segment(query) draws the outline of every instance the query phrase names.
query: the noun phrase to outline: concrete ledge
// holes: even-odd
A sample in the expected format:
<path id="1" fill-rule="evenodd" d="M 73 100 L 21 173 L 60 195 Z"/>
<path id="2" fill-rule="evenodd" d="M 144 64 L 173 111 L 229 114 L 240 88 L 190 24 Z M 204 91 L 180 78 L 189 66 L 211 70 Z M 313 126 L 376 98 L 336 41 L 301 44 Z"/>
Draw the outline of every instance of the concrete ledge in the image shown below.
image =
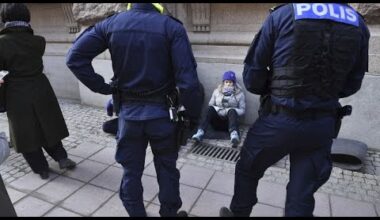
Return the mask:
<path id="1" fill-rule="evenodd" d="M 368 74 L 364 78 L 363 83 L 361 89 L 357 93 L 350 97 L 341 100 L 342 105 L 349 104 L 353 106 L 352 115 L 343 119 L 342 126 L 339 136 L 341 138 L 345 138 L 357 140 L 366 143 L 370 149 L 371 148 L 380 149 L 380 131 L 379 127 L 380 123 L 380 119 L 379 115 L 380 109 L 380 86 L 380 76 L 376 76 Z"/>
<path id="2" fill-rule="evenodd" d="M 254 39 L 255 33 L 251 32 L 218 32 L 204 33 L 200 33 L 188 32 L 188 36 L 192 44 L 207 45 L 250 45 L 253 39 Z"/>

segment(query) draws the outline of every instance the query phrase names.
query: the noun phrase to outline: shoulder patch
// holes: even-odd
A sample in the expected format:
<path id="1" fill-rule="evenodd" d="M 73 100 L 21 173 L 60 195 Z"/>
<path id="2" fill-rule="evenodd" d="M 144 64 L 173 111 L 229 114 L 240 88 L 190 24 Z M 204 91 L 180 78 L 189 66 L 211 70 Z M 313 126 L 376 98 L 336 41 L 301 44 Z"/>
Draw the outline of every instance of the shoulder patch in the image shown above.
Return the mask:
<path id="1" fill-rule="evenodd" d="M 182 25 L 183 25 L 183 22 L 179 20 L 179 19 L 174 17 L 170 15 L 166 15 L 169 17 Z"/>
<path id="2" fill-rule="evenodd" d="M 349 24 L 347 25 L 352 25 L 358 27 L 359 25 L 359 16 L 357 12 L 352 8 L 348 5 L 333 3 L 293 3 L 294 17 L 295 20 L 306 19 L 324 19 L 331 20 L 335 22 Z"/>
<path id="3" fill-rule="evenodd" d="M 285 5 L 286 5 L 285 2 L 284 4 L 280 4 L 269 9 L 270 14 L 271 13 L 276 10 Z"/>

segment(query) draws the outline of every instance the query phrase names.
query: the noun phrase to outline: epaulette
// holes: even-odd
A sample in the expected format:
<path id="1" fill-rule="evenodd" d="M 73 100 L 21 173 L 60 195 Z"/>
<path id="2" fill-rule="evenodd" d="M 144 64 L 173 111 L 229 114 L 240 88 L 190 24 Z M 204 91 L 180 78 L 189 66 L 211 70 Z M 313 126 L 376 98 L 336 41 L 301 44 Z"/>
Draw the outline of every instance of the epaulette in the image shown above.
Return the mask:
<path id="1" fill-rule="evenodd" d="M 173 17 L 175 16 L 170 15 L 166 15 L 169 17 L 182 25 L 183 25 L 183 22 L 179 20 L 180 19 Z"/>
<path id="2" fill-rule="evenodd" d="M 271 13 L 281 7 L 287 4 L 285 2 L 284 4 L 280 4 L 269 9 L 270 14 Z"/>

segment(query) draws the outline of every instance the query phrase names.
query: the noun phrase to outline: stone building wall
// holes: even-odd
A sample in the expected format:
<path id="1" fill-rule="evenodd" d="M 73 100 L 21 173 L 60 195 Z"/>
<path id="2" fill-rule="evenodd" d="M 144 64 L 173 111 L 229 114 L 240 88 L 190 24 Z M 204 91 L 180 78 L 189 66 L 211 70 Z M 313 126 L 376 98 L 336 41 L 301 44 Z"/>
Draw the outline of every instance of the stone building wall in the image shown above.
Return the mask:
<path id="1" fill-rule="evenodd" d="M 182 21 L 188 33 L 198 65 L 197 71 L 200 79 L 205 86 L 206 92 L 205 106 L 207 104 L 213 90 L 221 81 L 221 74 L 227 70 L 234 70 L 237 74 L 238 82 L 242 84 L 241 74 L 243 67 L 243 61 L 252 40 L 259 29 L 269 10 L 276 3 L 239 3 L 235 4 L 215 3 L 171 3 L 165 5 L 173 15 Z M 100 20 L 113 13 L 125 10 L 125 4 L 117 3 L 61 3 L 29 4 L 32 15 L 32 25 L 37 34 L 44 35 L 48 42 L 45 57 L 44 55 L 45 70 L 58 96 L 66 98 L 79 99 L 83 104 L 102 106 L 110 97 L 93 93 L 81 84 L 65 66 L 65 56 L 76 36 L 88 26 Z M 351 97 L 342 100 L 342 104 L 351 104 L 354 108 L 352 116 L 344 119 L 340 137 L 344 137 L 359 140 L 367 143 L 370 148 L 380 149 L 380 117 L 376 116 L 380 109 L 380 82 L 380 19 L 379 12 L 380 4 L 361 4 L 351 4 L 360 11 L 369 20 L 369 28 L 371 32 L 369 70 L 365 77 L 362 88 L 358 93 Z M 113 75 L 109 53 L 106 51 L 95 59 L 93 63 L 96 72 L 104 76 L 107 82 Z M 258 96 L 246 92 L 247 102 L 247 114 L 243 120 L 245 124 L 250 124 L 257 118 L 258 102 Z"/>

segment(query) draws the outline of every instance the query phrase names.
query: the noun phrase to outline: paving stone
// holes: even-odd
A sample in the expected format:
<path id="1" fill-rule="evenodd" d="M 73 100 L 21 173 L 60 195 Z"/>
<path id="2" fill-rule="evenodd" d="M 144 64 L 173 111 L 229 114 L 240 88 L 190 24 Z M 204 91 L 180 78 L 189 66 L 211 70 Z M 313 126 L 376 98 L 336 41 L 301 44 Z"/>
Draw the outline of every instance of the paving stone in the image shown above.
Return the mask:
<path id="1" fill-rule="evenodd" d="M 85 142 L 75 147 L 77 148 L 73 148 L 67 151 L 69 152 L 67 153 L 84 158 L 87 158 L 95 153 L 101 149 L 103 147 L 96 144 L 89 142 Z"/>
<path id="2" fill-rule="evenodd" d="M 110 165 L 115 163 L 115 156 L 116 150 L 115 148 L 111 148 L 107 147 L 92 155 L 94 156 L 89 157 L 90 160 L 94 160 L 98 162 L 104 163 Z"/>
<path id="3" fill-rule="evenodd" d="M 259 203 L 257 203 L 253 208 L 251 213 L 250 216 L 251 217 L 283 217 L 284 215 L 284 209 L 282 208 L 275 207 Z"/>
<path id="4" fill-rule="evenodd" d="M 159 210 L 160 210 L 160 206 L 153 203 L 151 203 L 151 205 L 150 203 L 146 209 L 146 212 L 148 217 L 160 217 Z"/>
<path id="5" fill-rule="evenodd" d="M 15 203 L 22 198 L 27 195 L 27 194 L 6 186 L 7 194 L 8 192 L 9 197 L 14 205 L 14 203 Z"/>
<path id="6" fill-rule="evenodd" d="M 90 183 L 98 186 L 106 188 L 115 192 L 119 190 L 121 181 L 123 174 L 123 169 L 121 168 L 113 167 L 111 166 L 104 171 L 98 176 L 91 181 Z"/>
<path id="7" fill-rule="evenodd" d="M 51 172 L 50 171 L 50 176 L 49 178 L 44 180 L 40 178 L 40 177 L 38 174 L 30 173 L 10 183 L 9 185 L 16 189 L 26 193 L 28 193 L 35 190 L 48 182 L 57 176 L 58 175 Z"/>
<path id="8" fill-rule="evenodd" d="M 148 175 L 156 177 L 157 175 L 156 176 L 156 172 L 155 168 L 154 163 L 151 163 L 147 166 L 146 166 L 143 173 L 147 175 Z"/>
<path id="9" fill-rule="evenodd" d="M 257 192 L 258 202 L 265 204 L 271 205 L 282 208 L 285 208 L 286 188 L 286 186 L 274 183 L 267 182 L 260 180 L 258 185 Z"/>
<path id="10" fill-rule="evenodd" d="M 63 140 L 64 146 L 67 150 L 71 159 L 78 162 L 79 173 L 87 179 L 86 172 L 90 172 L 93 177 L 88 180 L 101 188 L 106 187 L 113 190 L 111 195 L 116 196 L 121 177 L 116 179 L 110 177 L 109 181 L 105 182 L 106 177 L 102 177 L 111 169 L 106 166 L 98 171 L 99 166 L 81 165 L 82 160 L 89 158 L 93 162 L 98 162 L 122 170 L 121 165 L 114 162 L 115 141 L 113 136 L 103 133 L 100 125 L 104 120 L 108 120 L 102 108 L 95 108 L 74 103 L 63 100 L 59 101 L 70 132 L 70 137 Z M 380 204 L 379 194 L 380 190 L 380 165 L 376 166 L 380 159 L 380 152 L 369 150 L 364 162 L 365 165 L 362 170 L 353 172 L 334 167 L 330 179 L 316 194 L 316 206 L 314 212 L 315 216 L 328 216 L 330 209 L 326 208 L 330 203 L 326 197 L 328 192 L 334 196 L 341 195 L 348 201 L 355 200 L 362 200 L 361 202 L 371 202 L 375 210 L 379 208 L 376 202 Z M 192 149 L 192 143 L 188 142 L 186 146 L 181 146 L 177 166 L 181 173 L 181 181 L 187 177 L 189 182 L 194 185 L 186 183 L 181 184 L 181 196 L 184 204 L 182 208 L 189 210 L 199 198 L 204 187 L 208 191 L 228 195 L 233 195 L 228 189 L 233 190 L 233 186 L 225 181 L 217 181 L 218 174 L 234 175 L 235 163 L 197 156 L 188 152 Z M 15 203 L 18 203 L 27 196 L 34 195 L 52 202 L 41 195 L 38 191 L 45 188 L 49 183 L 54 183 L 56 175 L 52 174 L 47 182 L 38 183 L 39 175 L 33 173 L 21 154 L 16 153 L 11 148 L 11 155 L 0 167 L 0 173 L 8 186 L 8 190 Z M 153 156 L 148 145 L 145 163 L 146 167 L 143 178 L 144 192 L 144 203 L 147 207 L 153 199 L 151 209 L 157 208 L 159 204 L 157 196 L 158 188 L 154 166 L 152 162 Z M 265 215 L 265 209 L 284 210 L 280 204 L 285 200 L 285 193 L 272 192 L 259 184 L 258 193 L 259 202 L 256 209 L 260 209 L 255 213 L 262 211 Z M 265 172 L 264 181 L 285 186 L 289 176 L 289 158 L 285 157 Z M 194 178 L 194 174 L 199 176 L 201 172 L 194 172 L 189 166 L 198 167 L 211 173 L 210 178 L 202 187 L 196 186 L 199 179 Z M 67 178 L 65 174 L 73 171 L 60 170 L 57 163 L 48 156 L 50 169 L 56 174 L 61 174 L 65 172 L 63 177 Z M 0 130 L 8 130 L 7 118 L 4 114 L 0 114 Z M 56 207 L 48 211 L 45 215 L 68 211 L 64 208 Z M 106 205 L 112 200 L 107 200 L 100 205 L 100 209 L 94 212 L 93 216 L 99 211 L 98 215 L 102 216 L 99 210 L 103 208 L 106 212 Z M 82 149 L 86 143 L 97 145 L 97 149 L 88 147 L 92 152 Z M 220 146 L 228 145 L 228 141 L 216 141 L 211 143 Z M 26 189 L 13 188 L 12 183 L 23 185 Z M 29 181 L 24 177 L 28 175 L 35 176 L 35 180 Z M 21 178 L 23 183 L 18 182 Z M 74 178 L 81 181 L 88 181 Z M 260 200 L 267 200 L 266 203 Z M 125 211 L 122 206 L 121 211 Z M 378 209 L 376 214 L 380 213 Z"/>
<path id="11" fill-rule="evenodd" d="M 34 196 L 48 202 L 56 204 L 62 201 L 63 200 L 75 191 L 84 185 L 84 183 L 67 177 L 61 176 L 60 176 L 46 184 L 33 193 Z"/>
<path id="12" fill-rule="evenodd" d="M 41 216 L 44 214 L 53 207 L 53 205 L 49 203 L 39 199 L 31 196 L 27 196 L 16 203 L 14 206 L 16 212 L 18 217 L 36 217 Z"/>
<path id="13" fill-rule="evenodd" d="M 108 201 L 93 214 L 92 216 L 97 217 L 103 217 L 107 216 L 112 217 L 129 217 L 129 216 L 120 199 L 118 193 L 115 193 L 109 201 Z"/>
<path id="14" fill-rule="evenodd" d="M 377 216 L 376 213 L 375 209 L 373 204 L 365 202 L 349 199 L 343 197 L 332 195 L 330 196 L 331 202 L 332 216 L 334 217 L 357 216 L 368 217 L 373 216 Z"/>
<path id="15" fill-rule="evenodd" d="M 216 172 L 212 178 L 210 182 L 207 186 L 207 188 L 208 190 L 217 192 L 227 194 L 232 196 L 234 191 L 234 176 L 233 174 L 229 174 L 218 172 Z"/>
<path id="16" fill-rule="evenodd" d="M 213 170 L 207 169 L 201 167 L 190 165 L 185 164 L 182 168 L 181 171 L 180 183 L 201 188 L 207 187 L 206 186 L 214 172 Z"/>
<path id="17" fill-rule="evenodd" d="M 100 163 L 88 160 L 86 160 L 78 164 L 74 170 L 67 170 L 63 175 L 76 179 L 86 182 L 90 181 L 92 179 L 96 176 L 100 174 L 102 171 L 106 169 L 107 165 Z"/>
<path id="18" fill-rule="evenodd" d="M 89 185 L 87 185 L 77 191 L 61 203 L 62 207 L 76 212 L 82 214 L 80 215 L 88 216 L 98 209 L 103 203 L 113 195 L 113 192 L 109 190 L 103 189 L 95 186 Z"/>
<path id="19" fill-rule="evenodd" d="M 191 211 L 190 214 L 201 217 L 218 217 L 220 208 L 224 206 L 228 207 L 231 201 L 232 197 L 233 196 L 228 196 L 223 194 L 211 192 L 206 190 L 203 192 Z"/>
<path id="20" fill-rule="evenodd" d="M 60 207 L 56 207 L 50 211 L 46 214 L 45 213 L 44 217 L 80 217 L 82 216 L 78 214 L 67 210 Z"/>
<path id="21" fill-rule="evenodd" d="M 159 189 L 158 185 L 157 180 L 155 177 L 147 176 L 148 175 L 143 175 L 142 177 L 143 193 L 143 199 L 146 201 L 152 201 L 154 197 L 158 194 Z"/>
<path id="22" fill-rule="evenodd" d="M 377 213 L 377 216 L 380 216 L 380 203 L 375 205 Z"/>
<path id="23" fill-rule="evenodd" d="M 313 214 L 314 216 L 323 217 L 327 217 L 331 216 L 330 209 L 330 201 L 328 195 L 323 193 L 316 192 L 314 195 L 315 201 L 315 206 Z"/>
<path id="24" fill-rule="evenodd" d="M 153 153 L 151 151 L 147 151 L 146 154 L 144 167 L 148 167 L 146 166 L 149 165 L 153 160 Z"/>

